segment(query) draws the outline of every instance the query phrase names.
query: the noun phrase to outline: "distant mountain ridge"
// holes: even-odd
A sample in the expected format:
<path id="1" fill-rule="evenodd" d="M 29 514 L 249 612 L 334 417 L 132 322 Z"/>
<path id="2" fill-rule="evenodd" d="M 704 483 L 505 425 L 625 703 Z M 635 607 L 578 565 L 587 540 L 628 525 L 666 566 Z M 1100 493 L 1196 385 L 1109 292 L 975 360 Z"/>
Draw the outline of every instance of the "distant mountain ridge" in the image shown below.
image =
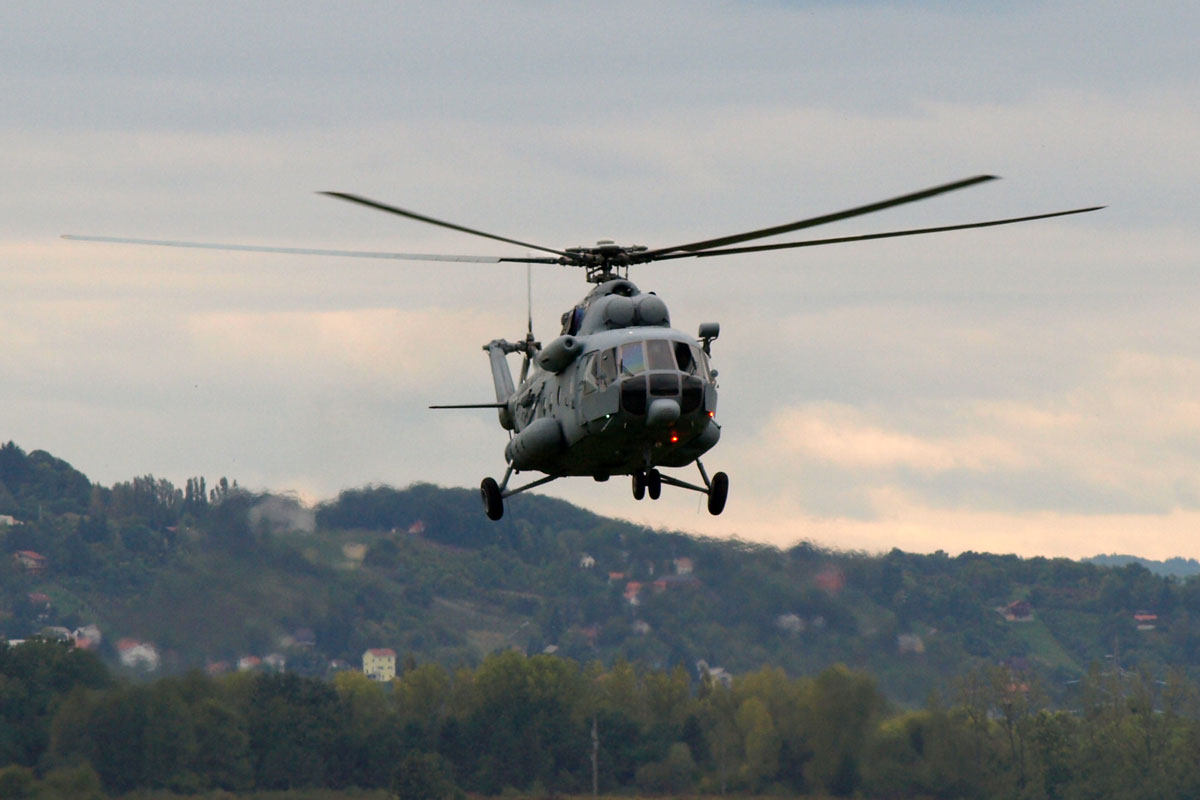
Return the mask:
<path id="1" fill-rule="evenodd" d="M 532 493 L 513 498 L 504 520 L 490 522 L 480 512 L 477 491 L 424 485 L 352 488 L 310 510 L 286 495 L 247 492 L 232 481 L 189 478 L 182 489 L 150 474 L 104 488 L 42 450 L 26 453 L 10 441 L 0 453 L 0 639 L 85 632 L 104 657 L 131 675 L 205 669 L 216 672 L 250 664 L 321 676 L 334 665 L 358 665 L 366 648 L 392 648 L 402 661 L 474 664 L 499 649 L 557 653 L 583 662 L 625 659 L 658 668 L 682 666 L 695 678 L 697 662 L 738 674 L 770 665 L 804 676 L 840 662 L 873 673 L 892 699 L 918 706 L 933 692 L 954 692 L 958 677 L 981 665 L 1005 664 L 1038 680 L 1050 695 L 1062 699 L 1084 672 L 1118 652 L 1122 664 L 1160 674 L 1170 666 L 1200 678 L 1200 564 L 1175 558 L 1160 565 L 1189 573 L 1158 574 L 1151 561 L 1118 555 L 1114 563 L 980 554 L 847 553 L 804 543 L 787 549 L 645 528 Z"/>
<path id="2" fill-rule="evenodd" d="M 1082 559 L 1083 561 L 1107 567 L 1121 567 L 1134 562 L 1144 567 L 1154 574 L 1184 578 L 1200 575 L 1200 562 L 1193 558 L 1174 557 L 1163 561 L 1158 561 L 1131 555 L 1119 554 L 1108 554 Z"/>

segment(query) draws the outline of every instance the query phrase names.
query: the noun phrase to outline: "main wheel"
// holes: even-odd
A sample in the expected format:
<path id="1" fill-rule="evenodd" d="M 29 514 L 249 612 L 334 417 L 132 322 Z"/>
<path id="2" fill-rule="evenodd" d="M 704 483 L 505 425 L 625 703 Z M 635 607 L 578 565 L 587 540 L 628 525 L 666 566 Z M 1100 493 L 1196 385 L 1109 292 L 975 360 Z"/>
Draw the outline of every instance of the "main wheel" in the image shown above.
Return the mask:
<path id="1" fill-rule="evenodd" d="M 504 511 L 503 497 L 496 481 L 490 476 L 481 481 L 480 492 L 486 515 L 492 520 L 498 520 L 502 518 Z"/>
<path id="2" fill-rule="evenodd" d="M 650 499 L 655 500 L 660 498 L 662 486 L 661 473 L 656 469 L 650 469 L 646 474 L 646 488 Z"/>
<path id="3" fill-rule="evenodd" d="M 721 514 L 725 506 L 728 494 L 729 480 L 725 472 L 717 472 L 712 477 L 708 492 L 708 510 L 713 516 Z"/>
<path id="4" fill-rule="evenodd" d="M 632 475 L 632 490 L 634 499 L 639 501 L 643 499 L 645 495 L 647 487 L 647 482 L 646 473 L 638 469 Z"/>

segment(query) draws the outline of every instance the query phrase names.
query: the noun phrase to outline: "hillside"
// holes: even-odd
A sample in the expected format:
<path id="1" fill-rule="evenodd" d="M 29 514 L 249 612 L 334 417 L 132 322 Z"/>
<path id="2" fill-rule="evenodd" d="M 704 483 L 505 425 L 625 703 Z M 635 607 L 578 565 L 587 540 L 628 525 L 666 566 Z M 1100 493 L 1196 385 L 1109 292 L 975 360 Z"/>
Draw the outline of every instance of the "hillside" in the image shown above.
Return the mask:
<path id="1" fill-rule="evenodd" d="M 53 628 L 75 631 L 94 624 L 101 635 L 100 652 L 113 665 L 134 641 L 153 645 L 159 674 L 197 668 L 236 669 L 239 660 L 254 656 L 303 674 L 324 675 L 336 659 L 356 666 L 367 647 L 393 647 L 405 661 L 477 664 L 487 654 L 507 647 L 611 663 L 619 656 L 662 669 L 684 664 L 693 676 L 698 660 L 739 674 L 772 664 L 800 676 L 839 662 L 871 672 L 893 699 L 915 706 L 975 666 L 1003 663 L 1038 676 L 1048 695 L 1062 699 L 1088 666 L 1113 656 L 1123 664 L 1181 668 L 1195 678 L 1200 648 L 1200 579 L 1157 576 L 1139 564 L 1111 567 L 1065 560 L 968 553 L 954 557 L 893 552 L 878 556 L 825 550 L 803 543 L 789 550 L 645 529 L 532 494 L 515 498 L 504 521 L 484 520 L 474 491 L 422 485 L 352 489 L 312 510 L 288 497 L 250 493 L 223 478 L 210 490 L 201 478 L 189 479 L 183 490 L 150 475 L 102 488 L 58 458 L 9 443 L 0 448 L 0 516 L 0 544 L 8 555 L 0 563 L 0 636 L 14 640 Z M 148 656 L 126 671 L 149 674 Z"/>

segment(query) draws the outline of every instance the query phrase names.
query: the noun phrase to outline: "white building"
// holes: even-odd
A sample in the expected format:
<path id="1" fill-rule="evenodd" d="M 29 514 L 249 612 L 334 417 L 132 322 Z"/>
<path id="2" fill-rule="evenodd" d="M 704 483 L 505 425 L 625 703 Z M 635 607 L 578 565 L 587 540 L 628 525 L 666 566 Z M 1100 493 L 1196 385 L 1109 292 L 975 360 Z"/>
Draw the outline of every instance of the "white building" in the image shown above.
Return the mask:
<path id="1" fill-rule="evenodd" d="M 396 653 L 390 648 L 372 648 L 363 653 L 363 671 L 366 676 L 377 681 L 390 681 L 396 677 Z"/>
<path id="2" fill-rule="evenodd" d="M 118 641 L 116 645 L 120 662 L 124 666 L 132 668 L 141 668 L 147 671 L 155 671 L 159 667 L 160 659 L 158 652 L 152 644 L 126 638 Z"/>

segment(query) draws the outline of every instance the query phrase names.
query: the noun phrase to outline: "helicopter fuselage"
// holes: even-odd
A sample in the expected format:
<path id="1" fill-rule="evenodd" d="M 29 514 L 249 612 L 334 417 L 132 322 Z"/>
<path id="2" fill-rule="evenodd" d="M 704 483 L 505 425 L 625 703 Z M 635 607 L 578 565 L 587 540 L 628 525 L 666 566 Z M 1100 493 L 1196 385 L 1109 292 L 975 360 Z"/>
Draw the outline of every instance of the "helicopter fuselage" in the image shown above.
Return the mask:
<path id="1" fill-rule="evenodd" d="M 514 471 L 533 470 L 556 476 L 591 476 L 599 480 L 659 467 L 687 467 L 716 444 L 721 434 L 716 420 L 717 388 L 715 373 L 708 365 L 707 343 L 670 327 L 666 305 L 654 294 L 642 294 L 630 281 L 618 279 L 601 284 L 578 306 L 564 315 L 564 334 L 531 355 L 532 371 L 507 397 L 501 397 L 500 424 L 514 432 L 504 454 Z M 494 375 L 499 396 L 511 382 L 510 373 Z M 514 347 L 499 340 L 488 345 L 490 351 Z M 492 358 L 493 371 L 508 369 L 506 361 Z"/>

